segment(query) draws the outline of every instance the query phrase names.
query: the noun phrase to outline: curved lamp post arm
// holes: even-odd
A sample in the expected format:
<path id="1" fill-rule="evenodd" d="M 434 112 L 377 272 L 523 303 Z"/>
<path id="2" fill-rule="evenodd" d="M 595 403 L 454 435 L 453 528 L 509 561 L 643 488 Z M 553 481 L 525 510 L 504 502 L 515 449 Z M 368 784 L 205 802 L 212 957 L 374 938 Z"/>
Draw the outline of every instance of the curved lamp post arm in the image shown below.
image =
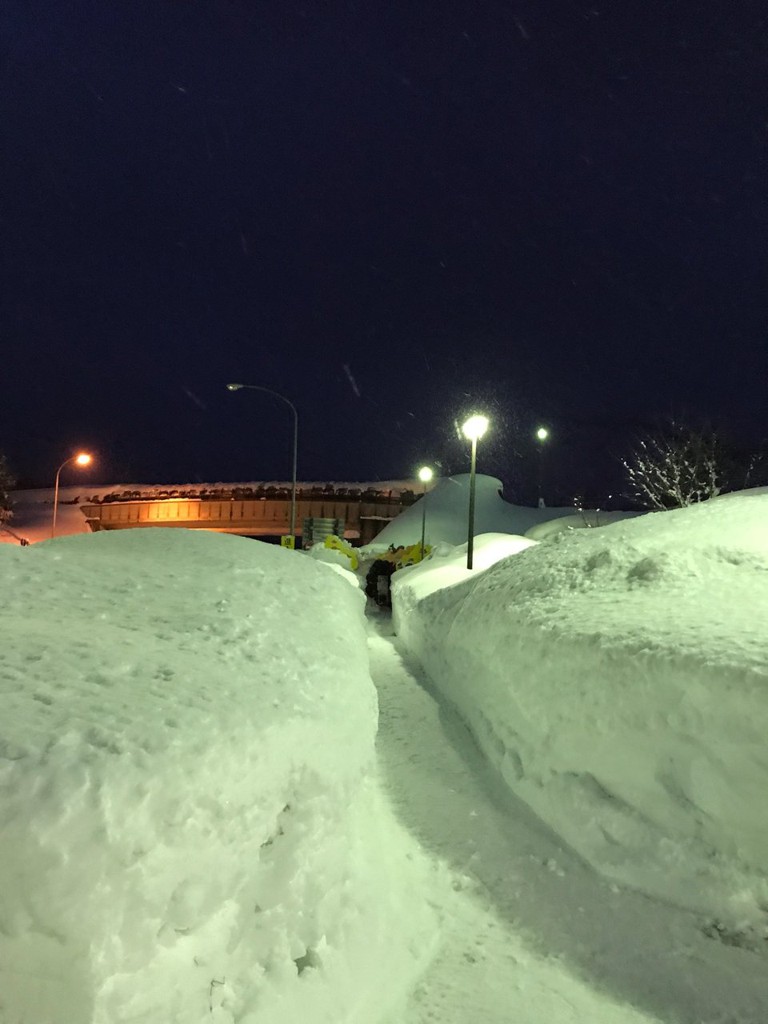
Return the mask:
<path id="1" fill-rule="evenodd" d="M 75 455 L 64 461 L 59 467 L 56 473 L 55 479 L 54 494 L 53 508 L 51 530 L 51 538 L 55 537 L 57 516 L 58 500 L 60 476 L 61 472 L 69 463 L 74 461 Z"/>
<path id="2" fill-rule="evenodd" d="M 74 455 L 64 460 L 58 468 L 56 474 L 55 482 L 58 482 L 61 471 L 71 462 L 75 461 L 78 456 Z"/>
<path id="3" fill-rule="evenodd" d="M 293 403 L 283 395 L 267 387 L 247 384 L 227 384 L 227 390 L 234 391 L 244 389 L 261 391 L 270 394 L 284 402 L 290 407 L 296 420 L 298 418 L 296 409 Z"/>
<path id="4" fill-rule="evenodd" d="M 57 470 L 55 479 L 53 509 L 51 531 L 51 538 L 55 537 L 56 531 L 59 489 L 60 475 L 63 469 L 69 464 L 74 462 L 83 465 L 88 465 L 92 460 L 90 456 L 81 452 L 70 457 L 64 460 Z"/>

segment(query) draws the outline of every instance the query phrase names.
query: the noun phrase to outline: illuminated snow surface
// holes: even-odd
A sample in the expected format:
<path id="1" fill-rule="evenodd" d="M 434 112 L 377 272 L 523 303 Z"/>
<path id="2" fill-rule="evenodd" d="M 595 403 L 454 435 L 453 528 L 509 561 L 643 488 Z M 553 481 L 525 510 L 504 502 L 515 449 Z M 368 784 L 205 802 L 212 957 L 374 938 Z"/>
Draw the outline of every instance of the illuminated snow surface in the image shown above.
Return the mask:
<path id="1" fill-rule="evenodd" d="M 223 1024 L 428 1024 L 764 1024 L 768 1020 L 767 755 L 768 494 L 738 494 L 696 508 L 551 536 L 540 544 L 510 534 L 510 522 L 480 508 L 499 497 L 481 483 L 474 572 L 465 569 L 466 551 L 439 537 L 433 559 L 395 575 L 394 616 L 369 608 L 368 625 L 354 576 L 302 555 L 241 538 L 163 529 L 79 536 L 0 551 L 6 597 L 0 640 L 0 1024 Z M 445 529 L 462 536 L 463 498 L 444 514 Z M 415 541 L 422 511 L 413 505 L 398 543 Z"/>

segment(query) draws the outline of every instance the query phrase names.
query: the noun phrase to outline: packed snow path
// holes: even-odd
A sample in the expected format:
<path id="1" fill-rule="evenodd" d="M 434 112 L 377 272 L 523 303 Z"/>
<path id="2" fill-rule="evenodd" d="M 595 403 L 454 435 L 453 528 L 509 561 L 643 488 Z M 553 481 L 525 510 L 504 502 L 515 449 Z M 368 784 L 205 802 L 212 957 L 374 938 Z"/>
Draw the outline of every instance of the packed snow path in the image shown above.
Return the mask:
<path id="1" fill-rule="evenodd" d="M 371 672 L 379 693 L 380 715 L 378 753 L 382 783 L 397 815 L 430 855 L 448 865 L 444 886 L 431 895 L 443 919 L 443 941 L 436 960 L 391 1024 L 647 1024 L 764 1024 L 768 1019 L 768 948 L 760 952 L 736 947 L 712 937 L 713 925 L 691 914 L 606 883 L 570 851 L 500 784 L 479 753 L 458 716 L 429 691 L 418 668 L 410 664 L 392 634 L 389 616 L 370 612 L 369 633 Z"/>

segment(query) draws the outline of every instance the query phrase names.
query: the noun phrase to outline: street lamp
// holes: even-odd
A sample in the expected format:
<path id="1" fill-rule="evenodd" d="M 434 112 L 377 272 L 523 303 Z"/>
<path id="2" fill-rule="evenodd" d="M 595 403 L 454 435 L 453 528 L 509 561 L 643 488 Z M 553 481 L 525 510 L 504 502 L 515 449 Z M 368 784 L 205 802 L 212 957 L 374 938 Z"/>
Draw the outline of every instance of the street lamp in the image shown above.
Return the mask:
<path id="1" fill-rule="evenodd" d="M 423 562 L 425 550 L 426 503 L 427 485 L 433 478 L 433 471 L 429 466 L 424 466 L 418 470 L 418 478 L 424 484 L 422 502 L 422 519 L 421 542 L 421 559 Z"/>
<path id="2" fill-rule="evenodd" d="M 69 464 L 74 463 L 79 466 L 84 467 L 89 465 L 92 461 L 92 456 L 86 452 L 81 452 L 64 461 L 58 468 L 55 479 L 54 496 L 51 532 L 51 538 L 55 537 L 56 529 L 60 475 L 63 468 Z"/>
<path id="3" fill-rule="evenodd" d="M 543 460 L 544 444 L 549 438 L 550 432 L 545 426 L 539 426 L 534 434 L 539 444 L 538 469 L 538 507 L 544 508 L 544 501 L 542 493 L 543 481 Z"/>
<path id="4" fill-rule="evenodd" d="M 293 414 L 294 423 L 293 442 L 292 480 L 290 523 L 290 547 L 295 547 L 296 505 L 297 468 L 298 436 L 298 413 L 293 403 L 284 396 L 266 387 L 239 383 L 231 383 L 226 385 L 228 390 L 233 392 L 243 389 L 255 390 L 268 393 L 282 401 L 289 406 Z"/>
<path id="5" fill-rule="evenodd" d="M 475 486 L 477 442 L 485 433 L 489 425 L 488 417 L 477 414 L 468 418 L 462 427 L 462 432 L 466 438 L 470 440 L 472 445 L 471 450 L 470 485 L 469 503 L 468 526 L 467 570 L 473 568 L 474 515 L 475 509 Z"/>

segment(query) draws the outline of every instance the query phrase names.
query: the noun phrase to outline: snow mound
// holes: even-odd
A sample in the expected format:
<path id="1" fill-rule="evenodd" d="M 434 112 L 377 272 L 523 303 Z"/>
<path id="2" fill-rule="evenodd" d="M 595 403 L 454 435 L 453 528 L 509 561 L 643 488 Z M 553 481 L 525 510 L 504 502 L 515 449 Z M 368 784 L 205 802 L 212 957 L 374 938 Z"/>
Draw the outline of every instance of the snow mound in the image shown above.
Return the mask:
<path id="1" fill-rule="evenodd" d="M 421 878 L 406 839 L 383 811 L 371 773 L 377 724 L 376 696 L 368 672 L 361 593 L 324 566 L 277 547 L 215 534 L 156 529 L 64 538 L 31 547 L 0 549 L 7 599 L 0 627 L 0 992 L 6 1019 L 48 1024 L 103 1024 L 126 1019 L 156 1022 L 331 1022 L 355 1012 L 374 1022 L 398 985 L 405 988 L 419 964 L 415 949 L 429 947 L 431 920 L 415 894 Z"/>
<path id="2" fill-rule="evenodd" d="M 378 551 L 391 544 L 406 546 L 420 541 L 424 503 L 426 504 L 426 543 L 432 545 L 442 542 L 457 546 L 467 541 L 469 489 L 470 477 L 468 473 L 438 480 L 428 493 L 401 513 L 378 534 L 374 542 Z M 568 514 L 573 509 L 531 508 L 511 504 L 501 497 L 502 483 L 498 479 L 477 473 L 476 484 L 474 534 L 502 533 L 520 535 L 536 524 Z"/>
<path id="3" fill-rule="evenodd" d="M 398 570 L 392 577 L 392 588 L 406 587 L 411 602 L 430 593 L 438 587 L 443 588 L 471 579 L 476 571 L 486 569 L 503 559 L 535 545 L 535 541 L 528 538 L 505 534 L 485 534 L 474 538 L 473 551 L 473 570 L 466 569 L 468 544 L 455 546 L 443 542 L 437 545 L 424 562 Z"/>
<path id="4" fill-rule="evenodd" d="M 633 518 L 647 513 L 638 512 L 589 510 L 582 510 L 568 515 L 538 523 L 527 530 L 525 535 L 538 541 L 542 541 L 554 536 L 559 533 L 577 529 L 591 529 L 598 528 L 630 518 Z"/>
<path id="5" fill-rule="evenodd" d="M 768 708 L 768 495 L 751 495 L 628 520 L 600 529 L 563 534 L 502 561 L 445 590 L 438 574 L 429 594 L 428 565 L 412 588 L 406 576 L 394 588 L 395 628 L 437 685 L 460 710 L 480 744 L 511 787 L 574 848 L 608 876 L 713 915 L 716 919 L 768 935 L 768 891 L 763 870 L 768 859 L 768 818 L 759 812 L 768 791 L 768 759 L 765 755 Z"/>

